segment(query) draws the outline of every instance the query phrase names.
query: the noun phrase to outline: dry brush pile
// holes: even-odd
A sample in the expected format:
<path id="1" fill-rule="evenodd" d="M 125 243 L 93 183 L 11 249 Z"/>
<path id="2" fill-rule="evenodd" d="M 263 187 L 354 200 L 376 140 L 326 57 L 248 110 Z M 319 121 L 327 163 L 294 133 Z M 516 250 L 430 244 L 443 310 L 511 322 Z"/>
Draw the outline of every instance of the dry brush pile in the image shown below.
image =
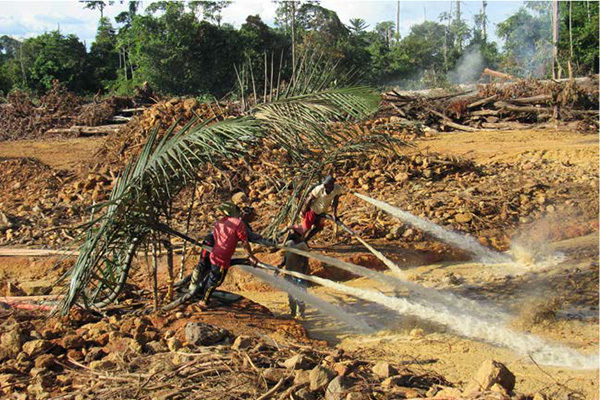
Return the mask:
<path id="1" fill-rule="evenodd" d="M 95 99 L 91 101 L 67 91 L 58 81 L 54 81 L 51 89 L 36 102 L 32 101 L 31 96 L 27 93 L 16 90 L 7 95 L 6 103 L 0 104 L 0 141 L 64 137 L 73 137 L 106 133 L 115 130 L 119 126 L 107 125 L 106 129 L 96 127 L 103 124 L 109 123 L 118 111 L 134 106 L 134 98 L 114 96 L 103 99 Z"/>
<path id="2" fill-rule="evenodd" d="M 598 76 L 591 78 L 581 78 L 576 80 L 558 81 L 525 80 L 512 83 L 479 85 L 476 90 L 462 91 L 452 94 L 437 91 L 409 92 L 401 92 L 393 91 L 385 93 L 382 115 L 389 118 L 399 125 L 416 127 L 422 130 L 426 127 L 438 131 L 475 131 L 483 129 L 516 129 L 551 121 L 558 122 L 576 121 L 580 130 L 590 132 L 596 132 L 598 128 Z"/>

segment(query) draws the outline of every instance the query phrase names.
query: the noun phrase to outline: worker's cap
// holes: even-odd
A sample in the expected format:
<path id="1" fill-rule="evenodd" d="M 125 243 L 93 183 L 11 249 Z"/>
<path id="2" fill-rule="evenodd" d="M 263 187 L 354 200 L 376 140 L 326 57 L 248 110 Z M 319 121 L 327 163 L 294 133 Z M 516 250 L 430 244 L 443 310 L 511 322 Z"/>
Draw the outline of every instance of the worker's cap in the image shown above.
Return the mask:
<path id="1" fill-rule="evenodd" d="M 323 179 L 322 183 L 325 185 L 331 184 L 335 182 L 335 178 L 332 177 L 334 176 L 328 175 Z"/>
<path id="2" fill-rule="evenodd" d="M 243 192 L 238 192 L 233 195 L 231 199 L 234 204 L 240 207 L 247 205 L 249 201 L 247 195 Z"/>
<path id="3" fill-rule="evenodd" d="M 239 207 L 234 204 L 230 202 L 226 202 L 221 204 L 221 205 L 217 207 L 217 210 L 224 214 L 225 216 L 234 217 L 239 217 L 240 215 L 240 211 Z"/>

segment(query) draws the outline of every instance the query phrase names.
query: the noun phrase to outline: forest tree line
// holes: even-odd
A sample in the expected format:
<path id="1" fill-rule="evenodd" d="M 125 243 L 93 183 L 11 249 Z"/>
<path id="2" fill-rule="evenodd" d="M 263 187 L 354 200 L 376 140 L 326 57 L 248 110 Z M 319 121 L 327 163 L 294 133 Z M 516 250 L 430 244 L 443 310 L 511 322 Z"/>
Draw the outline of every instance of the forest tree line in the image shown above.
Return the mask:
<path id="1" fill-rule="evenodd" d="M 502 50 L 489 36 L 489 23 L 484 0 L 480 11 L 469 22 L 460 14 L 460 1 L 453 10 L 441 14 L 437 20 L 413 25 L 407 35 L 399 37 L 394 21 L 383 21 L 369 27 L 361 17 L 344 23 L 335 12 L 314 1 L 276 1 L 277 15 L 274 27 L 269 26 L 258 16 L 250 15 L 238 29 L 222 19 L 222 10 L 232 4 L 228 1 L 152 2 L 142 11 L 139 0 L 128 2 L 128 7 L 112 21 L 104 16 L 104 10 L 113 1 L 82 1 L 81 6 L 99 12 L 97 33 L 89 48 L 76 36 L 56 30 L 23 40 L 0 35 L 0 95 L 18 89 L 40 94 L 48 90 L 56 79 L 72 91 L 81 94 L 132 94 L 134 87 L 146 82 L 159 93 L 174 95 L 189 95 L 208 98 L 224 96 L 232 90 L 242 70 L 251 72 L 254 84 L 260 88 L 266 69 L 281 70 L 280 79 L 288 81 L 303 55 L 312 54 L 311 62 L 337 63 L 336 71 L 377 87 L 392 85 L 413 88 L 441 86 L 477 79 L 484 66 L 523 78 L 532 77 L 540 78 L 553 76 L 552 2 L 527 1 L 518 11 L 496 26 L 496 35 L 503 40 Z M 598 73 L 599 3 L 594 1 L 563 1 L 558 3 L 558 57 L 553 72 L 564 77 Z"/>

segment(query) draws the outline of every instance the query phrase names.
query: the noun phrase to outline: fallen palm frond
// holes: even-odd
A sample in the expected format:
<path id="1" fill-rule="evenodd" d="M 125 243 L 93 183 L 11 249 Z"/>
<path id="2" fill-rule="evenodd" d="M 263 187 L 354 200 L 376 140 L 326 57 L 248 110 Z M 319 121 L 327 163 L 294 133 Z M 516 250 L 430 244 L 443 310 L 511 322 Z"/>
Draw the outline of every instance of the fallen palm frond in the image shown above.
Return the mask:
<path id="1" fill-rule="evenodd" d="M 296 211 L 295 198 L 303 196 L 324 166 L 369 149 L 378 148 L 389 149 L 390 139 L 381 135 L 365 136 L 356 134 L 354 130 L 330 129 L 331 122 L 350 121 L 365 117 L 376 111 L 380 97 L 367 87 L 336 88 L 333 81 L 324 83 L 322 75 L 312 71 L 311 75 L 319 82 L 311 84 L 311 78 L 300 80 L 302 87 L 295 90 L 288 88 L 289 97 L 279 94 L 275 101 L 257 104 L 242 116 L 212 123 L 193 120 L 175 132 L 176 122 L 158 141 L 156 132 L 151 134 L 138 157 L 127 166 L 115 185 L 107 202 L 95 206 L 105 212 L 86 226 L 86 239 L 80 249 L 80 255 L 68 274 L 69 285 L 59 310 L 65 315 L 76 302 L 86 307 L 102 307 L 115 300 L 125 284 L 133 256 L 138 248 L 150 249 L 150 243 L 160 242 L 161 225 L 169 221 L 172 200 L 183 188 L 194 181 L 198 169 L 206 163 L 218 165 L 221 160 L 234 159 L 244 156 L 257 146 L 269 145 L 282 149 L 288 154 L 286 164 L 279 176 L 271 177 L 276 181 L 292 187 L 294 194 L 266 230 L 271 233 L 286 219 Z M 311 93 L 310 88 L 319 87 L 319 91 Z"/>

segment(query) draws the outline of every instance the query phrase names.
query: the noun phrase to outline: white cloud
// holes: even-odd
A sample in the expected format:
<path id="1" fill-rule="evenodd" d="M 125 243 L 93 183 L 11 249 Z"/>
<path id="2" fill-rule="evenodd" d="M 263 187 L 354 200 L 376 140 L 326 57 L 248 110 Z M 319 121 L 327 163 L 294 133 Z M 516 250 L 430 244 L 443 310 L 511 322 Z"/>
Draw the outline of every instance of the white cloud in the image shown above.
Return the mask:
<path id="1" fill-rule="evenodd" d="M 275 14 L 277 6 L 272 0 L 245 0 L 243 1 L 237 1 L 230 5 L 230 6 L 223 10 L 223 21 L 231 24 L 239 28 L 245 21 L 248 15 L 259 15 L 264 22 L 269 25 L 274 25 Z"/>

